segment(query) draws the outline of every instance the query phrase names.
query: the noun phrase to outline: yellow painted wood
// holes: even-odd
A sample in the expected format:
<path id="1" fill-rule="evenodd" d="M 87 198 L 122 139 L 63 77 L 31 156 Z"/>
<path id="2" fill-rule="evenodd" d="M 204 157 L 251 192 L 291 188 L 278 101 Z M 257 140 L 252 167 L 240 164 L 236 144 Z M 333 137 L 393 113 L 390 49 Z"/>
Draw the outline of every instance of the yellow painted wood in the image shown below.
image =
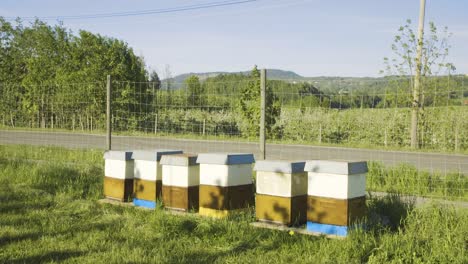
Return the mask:
<path id="1" fill-rule="evenodd" d="M 225 210 L 218 210 L 209 208 L 201 207 L 199 209 L 199 214 L 203 216 L 206 216 L 216 218 L 225 218 L 233 214 L 245 211 L 246 209 Z"/>
<path id="2" fill-rule="evenodd" d="M 133 179 L 118 179 L 110 177 L 104 177 L 103 190 L 104 188 L 103 192 L 105 197 L 121 201 L 131 201 L 133 190 Z"/>
<path id="3" fill-rule="evenodd" d="M 157 198 L 161 197 L 162 184 L 162 180 L 153 181 L 138 179 L 134 179 L 134 196 L 135 198 L 149 201 L 155 201 L 158 199 Z"/>
<path id="4" fill-rule="evenodd" d="M 301 224 L 306 222 L 306 217 L 307 195 L 296 196 L 292 198 L 267 195 L 257 194 L 256 197 L 256 216 L 258 220 L 271 222 L 288 225 Z"/>
<path id="5" fill-rule="evenodd" d="M 345 226 L 351 225 L 351 224 L 365 216 L 366 212 L 366 200 L 365 196 L 349 199 L 337 199 L 324 197 L 308 196 L 307 201 L 307 220 L 318 223 Z"/>

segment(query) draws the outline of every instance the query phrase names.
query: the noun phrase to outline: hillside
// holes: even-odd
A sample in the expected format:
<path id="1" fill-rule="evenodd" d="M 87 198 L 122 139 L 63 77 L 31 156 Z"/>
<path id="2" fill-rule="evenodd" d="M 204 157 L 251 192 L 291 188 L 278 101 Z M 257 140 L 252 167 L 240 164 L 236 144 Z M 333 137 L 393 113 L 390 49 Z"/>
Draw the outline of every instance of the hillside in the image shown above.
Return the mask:
<path id="1" fill-rule="evenodd" d="M 230 72 L 219 71 L 218 72 L 214 72 L 192 73 L 186 73 L 178 75 L 172 78 L 177 87 L 180 87 L 176 84 L 182 84 L 186 79 L 192 75 L 198 76 L 200 80 L 204 80 L 208 78 L 217 76 L 221 74 L 241 74 L 246 75 L 250 73 L 250 71 Z M 289 71 L 277 69 L 267 69 L 268 79 L 275 80 L 304 80 L 304 77 L 292 71 Z"/>
<path id="2" fill-rule="evenodd" d="M 319 88 L 323 91 L 330 92 L 334 92 L 345 89 L 346 90 L 355 90 L 361 88 L 366 88 L 378 86 L 385 79 L 382 77 L 378 78 L 368 77 L 347 77 L 329 76 L 307 77 L 302 76 L 292 71 L 277 69 L 267 69 L 267 78 L 270 80 L 281 80 L 289 82 L 308 82 Z M 180 88 L 186 79 L 192 75 L 195 75 L 199 77 L 201 81 L 223 74 L 241 74 L 246 75 L 250 73 L 250 71 L 231 72 L 218 71 L 216 72 L 186 73 L 178 75 L 172 78 L 173 82 L 173 87 L 176 89 Z"/>

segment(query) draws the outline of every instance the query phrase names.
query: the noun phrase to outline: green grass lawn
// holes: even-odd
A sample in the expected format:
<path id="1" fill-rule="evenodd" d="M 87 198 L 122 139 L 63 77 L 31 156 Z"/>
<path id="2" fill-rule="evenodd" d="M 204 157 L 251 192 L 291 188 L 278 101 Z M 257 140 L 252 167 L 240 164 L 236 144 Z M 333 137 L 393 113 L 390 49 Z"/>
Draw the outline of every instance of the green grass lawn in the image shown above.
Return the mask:
<path id="1" fill-rule="evenodd" d="M 161 208 L 153 211 L 97 203 L 102 196 L 102 178 L 103 172 L 102 151 L 69 150 L 54 148 L 0 146 L 0 263 L 26 263 L 59 262 L 82 263 L 363 263 L 468 263 L 467 247 L 468 241 L 468 210 L 434 204 L 419 208 L 400 202 L 397 196 L 390 196 L 369 201 L 368 232 L 356 231 L 343 241 L 254 228 L 248 224 L 255 219 L 251 212 L 224 220 L 214 220 L 192 216 L 181 216 L 166 214 Z M 40 162 L 30 161 L 35 158 L 52 162 Z M 385 226 L 378 218 L 385 219 Z"/>

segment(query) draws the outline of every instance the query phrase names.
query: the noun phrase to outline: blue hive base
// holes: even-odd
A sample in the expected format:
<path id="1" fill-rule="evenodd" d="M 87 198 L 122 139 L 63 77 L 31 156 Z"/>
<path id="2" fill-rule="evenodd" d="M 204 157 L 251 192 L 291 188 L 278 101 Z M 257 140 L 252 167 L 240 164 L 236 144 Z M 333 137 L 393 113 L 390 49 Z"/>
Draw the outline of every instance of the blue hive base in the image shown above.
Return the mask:
<path id="1" fill-rule="evenodd" d="M 360 228 L 362 227 L 358 226 L 340 226 L 336 225 L 324 224 L 308 221 L 306 227 L 307 231 L 323 233 L 324 234 L 340 236 L 347 236 L 348 232 L 353 229 Z"/>
<path id="2" fill-rule="evenodd" d="M 156 202 L 154 201 L 143 200 L 139 199 L 133 198 L 133 203 L 135 206 L 147 208 L 151 209 L 155 209 L 156 207 Z"/>

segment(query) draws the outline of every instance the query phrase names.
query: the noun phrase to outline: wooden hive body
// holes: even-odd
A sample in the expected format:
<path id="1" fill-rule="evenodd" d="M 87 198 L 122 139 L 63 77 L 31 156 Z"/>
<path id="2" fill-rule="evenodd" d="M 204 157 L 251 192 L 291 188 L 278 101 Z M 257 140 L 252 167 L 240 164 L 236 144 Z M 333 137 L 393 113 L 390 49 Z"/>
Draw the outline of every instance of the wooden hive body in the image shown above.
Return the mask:
<path id="1" fill-rule="evenodd" d="M 272 222 L 287 225 L 301 224 L 305 223 L 306 217 L 307 193 L 307 175 L 304 171 L 304 166 L 305 162 L 294 162 L 284 161 L 264 160 L 259 161 L 255 164 L 256 176 L 256 217 L 258 221 Z"/>
<path id="2" fill-rule="evenodd" d="M 166 208 L 185 211 L 192 210 L 198 211 L 199 195 L 199 166 L 196 162 L 197 155 L 185 154 L 175 154 L 177 155 L 163 156 L 161 160 L 162 168 L 162 184 L 163 202 Z"/>
<path id="3" fill-rule="evenodd" d="M 172 155 L 182 153 L 180 150 L 164 150 L 138 150 L 133 152 L 132 157 L 134 161 L 134 196 L 133 201 L 136 206 L 151 208 L 156 208 L 156 201 L 162 197 L 162 167 L 160 163 L 161 157 L 164 155 Z"/>
<path id="4" fill-rule="evenodd" d="M 326 224 L 345 226 L 349 226 L 365 216 L 366 212 L 366 201 L 365 196 L 348 199 L 339 199 L 311 196 L 307 196 L 307 220 L 309 221 Z"/>
<path id="5" fill-rule="evenodd" d="M 260 194 L 271 195 L 285 197 L 292 197 L 307 194 L 307 173 L 305 172 L 286 173 L 280 172 L 258 171 L 256 173 L 256 192 Z"/>
<path id="6" fill-rule="evenodd" d="M 200 165 L 200 175 L 199 204 L 200 208 L 199 213 L 203 215 L 215 217 L 223 217 L 227 216 L 233 212 L 245 209 L 252 205 L 254 201 L 252 178 L 252 172 L 253 154 L 236 154 L 214 153 L 200 154 L 197 160 Z"/>
<path id="7" fill-rule="evenodd" d="M 133 169 L 134 164 L 131 158 L 132 152 L 128 151 L 106 151 L 104 155 L 105 162 L 104 175 L 103 191 L 106 198 L 122 201 L 126 202 L 131 201 L 133 194 L 133 182 L 134 178 Z"/>
<path id="8" fill-rule="evenodd" d="M 308 173 L 307 223 L 307 228 L 309 231 L 320 232 L 336 235 L 347 235 L 348 230 L 359 222 L 366 214 L 366 206 L 365 191 L 367 167 L 367 162 L 321 161 L 315 160 L 306 162 L 305 169 Z"/>
<path id="9" fill-rule="evenodd" d="M 256 210 L 256 219 L 260 221 L 270 222 L 287 225 L 289 226 L 294 225 L 300 225 L 306 222 L 306 215 L 307 195 L 303 195 L 291 197 L 286 197 L 267 195 L 257 193 L 255 206 Z"/>

